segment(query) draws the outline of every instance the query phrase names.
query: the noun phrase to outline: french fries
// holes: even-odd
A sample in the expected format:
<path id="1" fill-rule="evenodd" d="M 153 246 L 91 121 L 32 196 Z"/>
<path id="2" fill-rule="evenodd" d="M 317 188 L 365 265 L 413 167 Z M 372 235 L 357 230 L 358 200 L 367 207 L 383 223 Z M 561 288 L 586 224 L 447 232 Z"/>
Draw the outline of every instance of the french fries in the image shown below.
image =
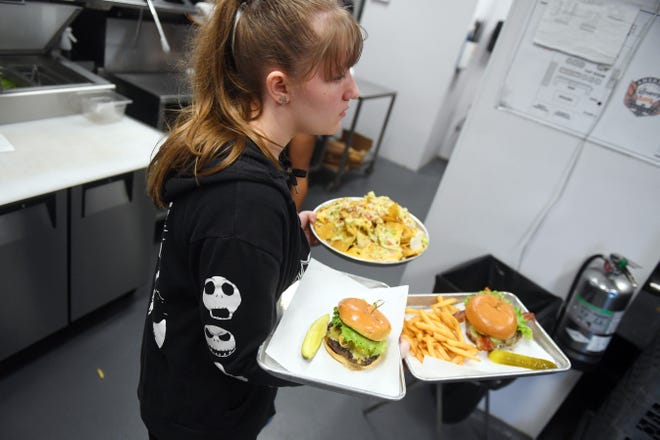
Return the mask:
<path id="1" fill-rule="evenodd" d="M 426 355 L 461 365 L 467 359 L 480 360 L 476 355 L 478 350 L 474 345 L 466 341 L 459 323 L 454 315 L 459 309 L 454 306 L 456 298 L 444 298 L 439 294 L 435 303 L 431 305 L 429 309 L 406 308 L 406 314 L 411 315 L 404 320 L 402 335 L 410 344 L 410 352 L 422 363 Z"/>

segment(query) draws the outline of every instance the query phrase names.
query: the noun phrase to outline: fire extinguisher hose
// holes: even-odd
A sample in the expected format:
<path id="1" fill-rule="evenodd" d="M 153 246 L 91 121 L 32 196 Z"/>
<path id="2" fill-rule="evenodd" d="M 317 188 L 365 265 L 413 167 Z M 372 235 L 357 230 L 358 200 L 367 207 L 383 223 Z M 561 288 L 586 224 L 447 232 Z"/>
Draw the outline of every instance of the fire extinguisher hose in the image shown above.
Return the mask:
<path id="1" fill-rule="evenodd" d="M 556 333 L 559 327 L 559 324 L 562 320 L 566 311 L 566 307 L 570 302 L 574 294 L 575 288 L 577 284 L 579 279 L 586 268 L 590 265 L 593 260 L 600 258 L 605 260 L 605 256 L 601 254 L 594 254 L 585 260 L 579 269 L 574 278 L 571 285 L 567 296 L 565 300 L 562 304 L 558 312 L 557 318 L 555 321 L 551 334 L 554 339 L 556 337 Z"/>

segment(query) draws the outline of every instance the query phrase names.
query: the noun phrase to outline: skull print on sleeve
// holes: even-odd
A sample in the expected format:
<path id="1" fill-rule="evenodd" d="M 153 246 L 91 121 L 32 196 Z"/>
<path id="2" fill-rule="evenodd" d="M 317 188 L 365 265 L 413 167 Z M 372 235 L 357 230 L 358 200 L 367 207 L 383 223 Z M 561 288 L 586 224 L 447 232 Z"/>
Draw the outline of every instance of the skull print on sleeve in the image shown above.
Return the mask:
<path id="1" fill-rule="evenodd" d="M 201 248 L 199 265 L 200 295 L 200 313 L 210 361 L 218 368 L 218 373 L 227 375 L 239 380 L 268 385 L 281 385 L 286 383 L 265 373 L 257 364 L 257 352 L 260 345 L 268 336 L 276 322 L 276 304 L 280 274 L 280 265 L 276 258 L 255 246 L 234 238 L 228 239 L 213 238 L 204 240 Z M 249 266 L 244 265 L 246 261 L 252 262 Z"/>

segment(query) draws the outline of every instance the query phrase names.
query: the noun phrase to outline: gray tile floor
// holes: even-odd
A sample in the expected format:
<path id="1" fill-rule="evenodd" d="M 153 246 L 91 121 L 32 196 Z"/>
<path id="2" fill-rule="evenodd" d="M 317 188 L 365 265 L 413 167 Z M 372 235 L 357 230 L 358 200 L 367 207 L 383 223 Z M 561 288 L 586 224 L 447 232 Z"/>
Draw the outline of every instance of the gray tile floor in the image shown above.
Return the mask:
<path id="1" fill-rule="evenodd" d="M 139 417 L 136 395 L 141 331 L 149 291 L 144 287 L 96 312 L 57 334 L 0 364 L 0 439 L 7 440 L 136 440 L 146 439 L 146 432 Z M 373 407 L 381 402 L 373 398 L 350 396 L 307 386 L 281 389 L 276 402 L 278 414 L 260 436 L 260 440 L 303 440 L 345 438 L 378 439 L 484 439 L 483 413 L 476 411 L 464 422 L 443 426 L 441 433 L 437 433 L 433 386 L 416 382 L 410 385 L 403 400 Z M 348 176 L 340 188 L 332 192 L 325 191 L 326 175 L 315 176 L 305 205 L 310 208 L 329 198 L 347 195 L 360 196 L 373 189 L 377 194 L 387 194 L 408 208 L 421 219 L 425 217 L 445 167 L 443 162 L 437 161 L 415 173 L 384 160 L 379 160 L 370 176 Z M 404 267 L 384 269 L 357 265 L 343 260 L 319 247 L 314 250 L 314 257 L 331 267 L 397 285 Z M 492 440 L 524 438 L 491 418 L 487 437 Z"/>

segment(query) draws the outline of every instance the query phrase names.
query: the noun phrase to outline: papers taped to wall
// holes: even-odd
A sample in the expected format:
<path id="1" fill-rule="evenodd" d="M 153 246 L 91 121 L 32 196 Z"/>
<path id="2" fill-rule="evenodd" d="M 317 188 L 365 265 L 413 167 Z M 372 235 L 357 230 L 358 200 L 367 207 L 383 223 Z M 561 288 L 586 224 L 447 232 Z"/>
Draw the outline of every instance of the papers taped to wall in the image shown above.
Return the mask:
<path id="1" fill-rule="evenodd" d="M 614 64 L 626 37 L 637 15 L 639 8 L 620 0 L 549 0 L 534 37 L 534 43 L 552 49 L 583 58 L 599 64 L 610 65 Z"/>

